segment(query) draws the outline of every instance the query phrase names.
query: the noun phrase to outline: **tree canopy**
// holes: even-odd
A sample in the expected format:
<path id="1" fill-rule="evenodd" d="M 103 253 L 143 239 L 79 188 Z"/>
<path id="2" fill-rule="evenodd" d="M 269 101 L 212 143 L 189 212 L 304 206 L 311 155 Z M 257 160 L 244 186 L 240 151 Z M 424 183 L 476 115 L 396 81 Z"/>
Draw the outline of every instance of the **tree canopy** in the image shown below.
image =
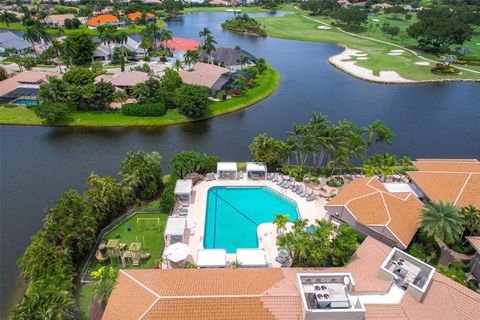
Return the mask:
<path id="1" fill-rule="evenodd" d="M 137 197 L 145 199 L 150 198 L 156 195 L 162 183 L 162 174 L 161 161 L 162 159 L 159 153 L 156 152 L 148 153 L 141 151 L 127 153 L 125 160 L 120 164 L 120 175 L 123 179 L 123 181 L 132 191 Z"/>

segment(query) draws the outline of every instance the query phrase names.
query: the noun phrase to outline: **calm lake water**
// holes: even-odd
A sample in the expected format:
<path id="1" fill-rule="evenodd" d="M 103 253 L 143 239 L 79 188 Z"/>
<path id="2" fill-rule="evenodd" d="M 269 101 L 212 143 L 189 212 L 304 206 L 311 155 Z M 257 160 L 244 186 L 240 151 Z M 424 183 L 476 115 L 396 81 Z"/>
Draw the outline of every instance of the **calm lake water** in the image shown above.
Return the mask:
<path id="1" fill-rule="evenodd" d="M 159 151 L 164 158 L 165 166 L 172 154 L 182 150 L 196 150 L 219 155 L 224 161 L 249 160 L 248 146 L 255 135 L 264 132 L 280 138 L 291 128 L 293 122 L 307 122 L 313 112 L 325 113 L 333 122 L 346 118 L 362 126 L 379 118 L 396 133 L 393 146 L 378 151 L 387 151 L 400 156 L 405 154 L 415 158 L 426 157 L 465 158 L 480 157 L 480 85 L 471 83 L 404 85 L 380 85 L 352 78 L 329 65 L 327 58 L 342 51 L 340 47 L 325 44 L 251 37 L 223 32 L 219 26 L 232 13 L 194 13 L 168 23 L 175 36 L 198 38 L 198 33 L 205 25 L 211 29 L 219 46 L 231 47 L 238 45 L 257 56 L 265 57 L 281 74 L 281 85 L 273 95 L 254 106 L 241 111 L 198 123 L 156 128 L 59 128 L 16 126 L 0 126 L 0 186 L 1 304 L 3 317 L 13 301 L 18 283 L 16 261 L 22 254 L 29 242 L 30 236 L 41 227 L 46 208 L 51 207 L 58 196 L 70 188 L 83 190 L 87 176 L 93 171 L 101 175 L 115 175 L 120 161 L 131 150 Z"/>

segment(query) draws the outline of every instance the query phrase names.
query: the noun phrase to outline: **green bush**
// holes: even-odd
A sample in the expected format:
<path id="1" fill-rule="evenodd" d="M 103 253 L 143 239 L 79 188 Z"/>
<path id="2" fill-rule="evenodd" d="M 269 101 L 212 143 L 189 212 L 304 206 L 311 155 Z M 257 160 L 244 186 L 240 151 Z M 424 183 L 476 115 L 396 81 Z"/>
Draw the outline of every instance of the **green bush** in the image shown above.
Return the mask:
<path id="1" fill-rule="evenodd" d="M 174 207 L 176 202 L 176 198 L 174 192 L 175 187 L 177 178 L 172 176 L 171 175 L 169 182 L 166 184 L 159 201 L 161 209 L 166 212 L 170 212 L 173 208 Z"/>
<path id="2" fill-rule="evenodd" d="M 132 103 L 123 105 L 122 109 L 122 113 L 127 116 L 151 117 L 159 116 L 163 116 L 166 112 L 166 105 L 162 102 L 158 102 L 156 103 L 140 104 Z"/>
<path id="3" fill-rule="evenodd" d="M 340 187 L 344 184 L 344 180 L 340 177 L 335 177 L 327 181 L 327 185 L 331 187 Z"/>

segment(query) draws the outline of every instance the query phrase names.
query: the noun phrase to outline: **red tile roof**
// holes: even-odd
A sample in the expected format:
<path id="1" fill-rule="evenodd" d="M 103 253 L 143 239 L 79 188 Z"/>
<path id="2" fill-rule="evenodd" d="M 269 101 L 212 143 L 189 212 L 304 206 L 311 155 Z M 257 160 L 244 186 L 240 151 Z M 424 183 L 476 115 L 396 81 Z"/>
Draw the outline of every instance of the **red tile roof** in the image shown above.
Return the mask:
<path id="1" fill-rule="evenodd" d="M 103 14 L 105 15 L 100 15 L 92 18 L 87 21 L 87 24 L 90 26 L 95 27 L 99 26 L 103 24 L 110 23 L 115 23 L 119 22 L 119 19 L 113 15 L 111 14 Z"/>
<path id="2" fill-rule="evenodd" d="M 141 19 L 142 17 L 142 13 L 138 11 L 134 12 L 127 14 L 126 18 L 134 22 L 137 19 Z M 151 13 L 146 13 L 147 19 L 155 16 Z"/>
<path id="3" fill-rule="evenodd" d="M 198 41 L 189 39 L 175 37 L 170 40 L 165 41 L 158 44 L 156 45 L 159 46 L 165 46 L 169 48 L 175 52 L 178 52 L 192 50 L 198 50 L 199 45 L 202 44 Z"/>

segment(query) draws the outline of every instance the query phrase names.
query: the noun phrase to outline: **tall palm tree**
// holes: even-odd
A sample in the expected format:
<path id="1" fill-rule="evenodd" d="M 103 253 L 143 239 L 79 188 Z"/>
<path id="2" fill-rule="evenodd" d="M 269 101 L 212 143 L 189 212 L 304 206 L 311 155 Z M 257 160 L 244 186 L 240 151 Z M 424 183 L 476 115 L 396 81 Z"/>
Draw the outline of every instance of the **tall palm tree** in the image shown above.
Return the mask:
<path id="1" fill-rule="evenodd" d="M 159 37 L 161 44 L 162 50 L 164 50 L 166 46 L 167 41 L 171 40 L 172 38 L 172 33 L 170 30 L 166 29 L 162 29 L 160 32 Z"/>
<path id="2" fill-rule="evenodd" d="M 176 59 L 173 66 L 174 68 L 178 73 L 183 67 L 183 63 L 181 61 L 177 59 L 177 61 Z"/>
<path id="3" fill-rule="evenodd" d="M 128 39 L 128 35 L 124 30 L 120 30 L 115 34 L 115 38 L 114 39 L 115 43 L 120 45 L 121 49 L 121 70 L 122 72 L 125 71 L 125 62 L 126 58 L 125 51 L 125 46 L 123 46 L 127 43 Z"/>
<path id="4" fill-rule="evenodd" d="M 123 103 L 129 98 L 124 90 L 116 90 L 114 94 L 114 101 L 119 102 L 122 107 L 123 105 Z"/>
<path id="5" fill-rule="evenodd" d="M 208 35 L 207 34 L 204 45 L 202 49 L 206 52 L 209 58 L 209 63 L 213 63 L 211 53 L 216 50 L 216 49 L 214 45 L 217 44 L 217 43 L 213 37 L 214 36 Z"/>
<path id="6" fill-rule="evenodd" d="M 111 61 L 112 57 L 112 50 L 111 45 L 115 42 L 116 36 L 115 31 L 112 26 L 108 25 L 104 25 L 106 26 L 101 26 L 98 28 L 100 33 L 99 34 L 100 41 L 108 45 L 107 46 L 109 51 L 109 58 Z"/>
<path id="7" fill-rule="evenodd" d="M 186 64 L 187 64 L 189 69 L 191 68 L 191 65 L 199 61 L 200 58 L 198 50 L 189 50 L 185 53 L 184 58 L 184 60 Z"/>
<path id="8" fill-rule="evenodd" d="M 390 145 L 392 144 L 392 138 L 394 137 L 394 133 L 388 128 L 378 119 L 375 119 L 370 125 L 365 128 L 361 128 L 361 133 L 368 132 L 367 145 L 372 147 L 373 143 L 379 143 L 383 144 L 386 143 Z"/>
<path id="9" fill-rule="evenodd" d="M 152 40 L 152 45 L 154 50 L 156 50 L 157 39 L 158 40 L 160 36 L 160 29 L 156 23 L 152 22 L 153 23 L 147 23 L 144 29 L 140 32 L 141 40 L 144 41 L 148 38 Z"/>
<path id="10" fill-rule="evenodd" d="M 208 27 L 204 27 L 199 33 L 199 37 L 204 39 L 204 46 L 206 43 L 207 36 L 211 35 L 211 32 Z"/>
<path id="11" fill-rule="evenodd" d="M 40 41 L 41 40 L 41 36 L 39 31 L 38 24 L 34 24 L 34 25 L 26 27 L 26 28 L 23 35 L 24 40 L 28 41 L 31 45 L 32 48 L 36 56 L 35 43 Z"/>
<path id="12" fill-rule="evenodd" d="M 465 226 L 469 233 L 471 235 L 479 229 L 480 229 L 480 210 L 473 206 L 474 205 L 470 205 L 465 207 L 464 207 L 459 210 L 460 215 L 464 218 Z"/>
<path id="13" fill-rule="evenodd" d="M 463 223 L 464 221 L 462 217 L 454 206 L 448 203 L 445 203 L 441 202 L 433 202 L 426 204 L 422 210 L 422 213 L 420 217 L 420 227 L 425 231 L 427 235 L 434 238 L 438 242 L 442 242 L 453 243 L 459 239 L 463 233 L 464 229 Z"/>

